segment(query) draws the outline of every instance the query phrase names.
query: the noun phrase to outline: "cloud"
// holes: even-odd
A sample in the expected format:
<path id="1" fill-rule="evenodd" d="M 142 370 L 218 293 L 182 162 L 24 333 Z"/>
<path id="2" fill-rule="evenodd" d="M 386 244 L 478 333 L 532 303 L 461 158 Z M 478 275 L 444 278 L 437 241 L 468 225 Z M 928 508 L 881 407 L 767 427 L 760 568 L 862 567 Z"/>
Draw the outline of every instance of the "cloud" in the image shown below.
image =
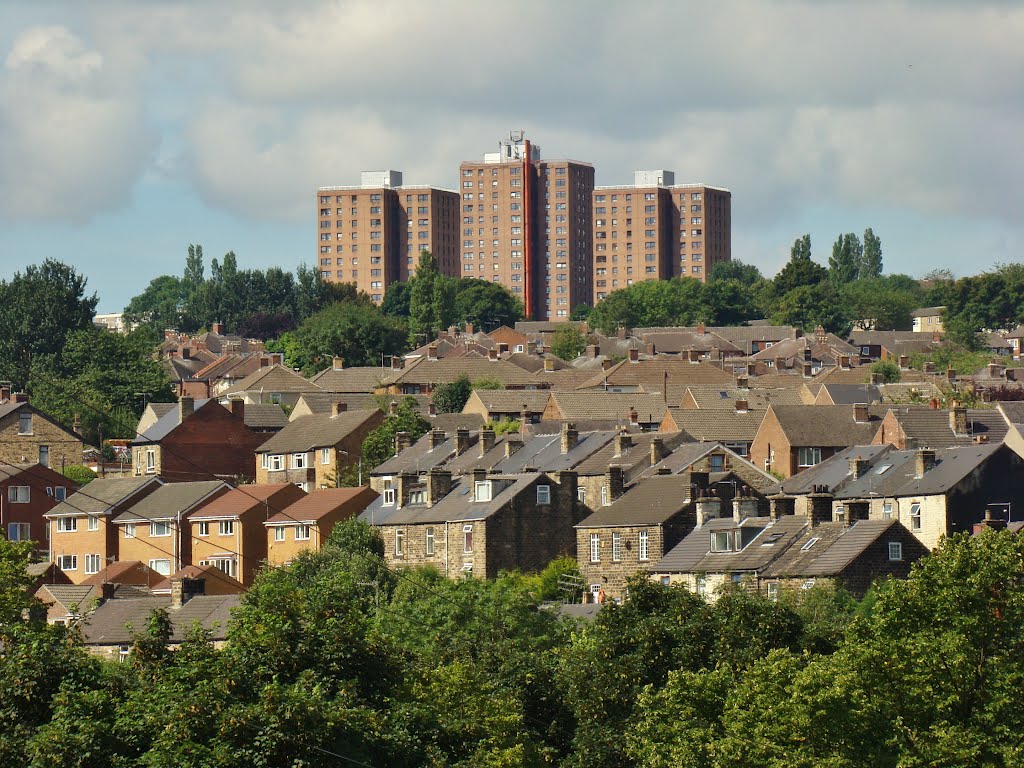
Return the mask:
<path id="1" fill-rule="evenodd" d="M 88 48 L 82 40 L 63 26 L 38 26 L 25 29 L 14 41 L 0 70 L 0 200 L 0 219 L 81 222 L 126 200 L 155 146 L 155 135 L 144 125 L 142 100 L 122 84 L 120 76 L 107 71 L 102 53 Z"/>

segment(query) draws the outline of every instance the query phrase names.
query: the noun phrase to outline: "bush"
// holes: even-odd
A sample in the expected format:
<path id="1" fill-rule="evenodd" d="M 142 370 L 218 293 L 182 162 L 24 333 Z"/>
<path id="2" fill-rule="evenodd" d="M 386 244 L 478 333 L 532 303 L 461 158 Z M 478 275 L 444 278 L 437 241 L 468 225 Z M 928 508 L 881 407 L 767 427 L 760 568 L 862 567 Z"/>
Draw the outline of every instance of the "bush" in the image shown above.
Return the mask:
<path id="1" fill-rule="evenodd" d="M 895 383 L 900 381 L 901 375 L 899 366 L 889 361 L 878 360 L 870 366 L 870 370 L 871 374 L 881 374 L 883 378 L 883 383 Z"/>
<path id="2" fill-rule="evenodd" d="M 98 476 L 94 471 L 83 465 L 67 465 L 63 471 L 64 476 L 81 486 L 83 486 L 87 484 Z"/>

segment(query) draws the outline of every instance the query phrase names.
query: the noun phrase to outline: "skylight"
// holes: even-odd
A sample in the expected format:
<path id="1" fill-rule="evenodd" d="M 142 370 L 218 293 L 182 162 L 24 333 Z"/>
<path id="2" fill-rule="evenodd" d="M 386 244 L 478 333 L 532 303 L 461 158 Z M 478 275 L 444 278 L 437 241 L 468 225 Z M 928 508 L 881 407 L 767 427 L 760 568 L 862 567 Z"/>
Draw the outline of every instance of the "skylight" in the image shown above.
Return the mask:
<path id="1" fill-rule="evenodd" d="M 875 474 L 879 475 L 883 474 L 892 467 L 892 464 L 883 464 L 875 470 Z"/>
<path id="2" fill-rule="evenodd" d="M 819 537 L 814 537 L 809 540 L 802 546 L 801 551 L 808 551 L 819 541 Z"/>

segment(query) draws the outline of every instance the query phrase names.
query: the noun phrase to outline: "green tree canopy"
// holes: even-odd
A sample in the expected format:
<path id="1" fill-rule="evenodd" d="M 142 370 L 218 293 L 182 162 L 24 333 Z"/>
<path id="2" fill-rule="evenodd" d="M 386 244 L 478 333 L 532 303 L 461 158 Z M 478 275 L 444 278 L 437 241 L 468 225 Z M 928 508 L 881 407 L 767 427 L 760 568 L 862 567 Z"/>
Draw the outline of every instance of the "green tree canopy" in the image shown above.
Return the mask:
<path id="1" fill-rule="evenodd" d="M 551 347 L 551 353 L 564 361 L 571 361 L 582 355 L 587 346 L 587 338 L 575 324 L 565 322 L 552 334 Z"/>
<path id="2" fill-rule="evenodd" d="M 439 384 L 434 387 L 432 393 L 432 401 L 439 413 L 458 413 L 462 411 L 472 392 L 472 385 L 468 376 L 462 375 L 454 381 L 444 384 Z"/>
<path id="3" fill-rule="evenodd" d="M 875 235 L 872 229 L 868 227 L 863 234 L 863 252 L 858 274 L 859 278 L 866 279 L 881 277 L 883 270 L 883 262 L 881 241 L 879 237 Z"/>
<path id="4" fill-rule="evenodd" d="M 380 365 L 381 354 L 390 355 L 401 353 L 404 349 L 405 327 L 399 320 L 386 316 L 363 294 L 358 300 L 337 302 L 329 305 L 303 322 L 294 333 L 286 335 L 279 346 L 283 347 L 288 365 L 301 368 L 306 375 L 328 368 L 334 356 L 342 356 L 348 366 L 365 366 Z"/>
<path id="5" fill-rule="evenodd" d="M 790 259 L 773 280 L 775 295 L 782 296 L 797 288 L 807 286 L 815 286 L 823 282 L 828 276 L 828 271 L 811 259 L 810 235 L 805 235 L 795 241 L 792 250 Z"/>
<path id="6" fill-rule="evenodd" d="M 733 260 L 717 262 L 712 268 L 708 277 L 709 283 L 734 280 L 748 287 L 753 285 L 764 279 L 759 269 L 754 265 L 747 264 L 739 260 Z"/>
<path id="7" fill-rule="evenodd" d="M 476 330 L 488 332 L 502 326 L 514 327 L 515 323 L 523 318 L 523 308 L 521 302 L 505 287 L 497 283 L 475 279 L 456 280 L 455 311 L 456 323 L 462 326 L 471 323 Z"/>

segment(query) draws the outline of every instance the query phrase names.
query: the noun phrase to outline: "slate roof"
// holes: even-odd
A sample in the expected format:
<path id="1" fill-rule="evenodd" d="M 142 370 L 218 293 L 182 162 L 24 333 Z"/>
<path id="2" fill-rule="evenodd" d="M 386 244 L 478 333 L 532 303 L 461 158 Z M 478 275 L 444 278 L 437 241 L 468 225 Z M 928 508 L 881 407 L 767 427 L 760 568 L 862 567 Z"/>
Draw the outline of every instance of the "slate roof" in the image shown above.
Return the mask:
<path id="1" fill-rule="evenodd" d="M 818 393 L 818 398 L 822 397 L 821 390 L 825 390 L 834 404 L 839 405 L 868 404 L 881 402 L 882 397 L 878 386 L 867 384 L 824 383 Z"/>
<path id="2" fill-rule="evenodd" d="M 109 600 L 97 608 L 81 625 L 84 642 L 88 645 L 115 645 L 130 644 L 132 640 L 131 629 L 138 633 L 144 631 L 151 612 L 159 608 L 168 609 L 173 629 L 170 641 L 177 643 L 183 641 L 196 622 L 212 633 L 211 640 L 225 640 L 231 611 L 240 605 L 241 599 L 240 595 L 201 595 L 190 598 L 180 609 L 170 609 L 170 597 L 162 595 L 144 598 Z"/>
<path id="3" fill-rule="evenodd" d="M 674 386 L 681 393 L 686 387 L 701 384 L 730 386 L 734 385 L 734 377 L 720 368 L 703 361 L 693 363 L 682 360 L 657 358 L 635 362 L 624 361 L 607 370 L 595 375 L 589 386 L 602 386 L 606 380 L 610 386 L 629 385 L 642 385 L 647 392 L 662 392 L 665 388 L 666 374 L 671 396 Z M 670 396 L 669 401 L 678 402 L 678 399 Z"/>
<path id="4" fill-rule="evenodd" d="M 810 576 L 829 576 L 838 575 L 858 557 L 881 537 L 900 524 L 894 520 L 861 520 L 848 527 L 840 523 L 826 523 L 818 526 L 804 536 L 819 535 L 831 533 L 830 528 L 839 529 L 839 535 L 832 534 L 832 543 L 825 549 L 819 549 L 819 545 L 826 542 L 820 540 L 809 552 L 818 551 L 817 556 L 809 561 L 778 562 L 777 567 L 779 575 Z M 800 551 L 802 544 L 798 541 L 791 549 Z M 775 567 L 770 567 L 768 575 L 775 575 Z"/>
<path id="5" fill-rule="evenodd" d="M 115 523 L 174 519 L 180 513 L 184 516 L 190 512 L 199 504 L 219 493 L 228 491 L 231 487 L 221 481 L 213 480 L 164 484 L 147 496 L 114 518 Z"/>
<path id="6" fill-rule="evenodd" d="M 614 434 L 602 447 L 576 466 L 575 470 L 581 475 L 604 475 L 610 465 L 618 465 L 628 468 L 633 468 L 639 465 L 650 467 L 650 444 L 655 439 L 662 439 L 666 450 L 670 450 L 685 438 L 681 433 L 662 433 L 645 432 L 629 434 L 631 445 L 625 446 L 619 455 L 615 456 Z"/>
<path id="7" fill-rule="evenodd" d="M 326 392 L 339 393 L 371 393 L 380 386 L 381 381 L 391 375 L 391 369 L 375 366 L 355 367 L 339 369 L 329 368 L 313 376 L 310 380 Z"/>
<path id="8" fill-rule="evenodd" d="M 378 409 L 372 410 L 349 410 L 334 416 L 315 414 L 300 417 L 290 422 L 257 449 L 256 454 L 276 454 L 305 452 L 317 448 L 335 446 L 348 435 L 372 419 L 384 418 Z"/>
<path id="9" fill-rule="evenodd" d="M 170 593 L 172 585 L 172 580 L 184 578 L 199 579 L 205 579 L 208 587 L 211 581 L 218 582 L 217 589 L 239 594 L 245 591 L 244 585 L 215 566 L 211 565 L 202 566 L 194 565 L 186 565 L 170 576 L 159 581 L 152 586 L 150 590 L 153 594 Z"/>
<path id="10" fill-rule="evenodd" d="M 691 504 L 689 475 L 675 475 L 653 476 L 634 486 L 616 500 L 593 513 L 578 524 L 576 528 L 598 528 L 628 526 L 660 525 L 666 522 Z"/>
<path id="11" fill-rule="evenodd" d="M 96 515 L 105 513 L 115 506 L 134 494 L 148 484 L 159 484 L 161 481 L 154 477 L 118 477 L 114 478 L 98 478 L 93 480 L 82 490 L 72 495 L 46 513 L 47 518 L 68 515 L 80 515 L 84 513 Z"/>
<path id="12" fill-rule="evenodd" d="M 383 497 L 376 498 L 358 518 L 373 525 L 392 525 L 484 520 L 496 513 L 521 493 L 526 492 L 539 480 L 547 478 L 541 473 L 528 473 L 512 476 L 489 475 L 487 479 L 493 483 L 491 501 L 473 502 L 473 477 L 469 477 L 453 480 L 451 491 L 431 507 L 425 505 L 410 505 L 400 508 L 382 505 Z"/>
<path id="13" fill-rule="evenodd" d="M 333 513 L 341 507 L 350 504 L 362 510 L 376 499 L 378 494 L 368 486 L 349 488 L 332 488 L 316 489 L 273 515 L 266 521 L 266 525 L 301 523 L 314 523 Z"/>
<path id="14" fill-rule="evenodd" d="M 936 448 L 972 444 L 977 436 L 984 436 L 990 444 L 1004 441 L 1008 429 L 1005 419 L 996 409 L 967 409 L 967 435 L 956 435 L 950 425 L 950 411 L 938 410 L 922 406 L 903 406 L 890 409 L 908 439 L 917 447 L 929 447 Z"/>
<path id="15" fill-rule="evenodd" d="M 275 404 L 245 404 L 243 412 L 243 421 L 249 428 L 281 428 L 288 423 L 288 417 L 280 406 Z M 171 406 L 152 425 L 147 427 L 143 433 L 136 436 L 131 442 L 136 445 L 158 443 L 180 425 L 180 410 L 177 404 L 166 404 Z M 196 399 L 194 403 L 193 417 L 204 408 L 225 407 L 214 399 Z"/>
<path id="16" fill-rule="evenodd" d="M 539 413 L 543 411 L 548 400 L 549 394 L 546 390 L 474 390 L 470 399 L 478 399 L 489 412 L 496 411 L 505 413 L 510 412 L 519 413 L 525 404 L 528 411 L 532 413 Z"/>
<path id="17" fill-rule="evenodd" d="M 890 445 L 877 446 L 854 446 L 838 453 L 823 462 L 773 486 L 766 492 L 796 495 L 810 493 L 814 485 L 827 486 L 836 499 L 883 498 L 945 494 L 978 468 L 999 450 L 1011 450 L 1001 445 L 958 446 L 936 450 L 936 464 L 919 479 L 916 475 L 916 450 L 898 450 Z M 869 463 L 869 468 L 855 480 L 850 473 L 849 462 L 855 456 Z"/>
<path id="18" fill-rule="evenodd" d="M 810 524 L 805 516 L 786 515 L 773 522 L 769 517 L 746 518 L 739 527 L 731 516 L 709 520 L 702 526 L 695 529 L 657 563 L 651 566 L 650 570 L 657 573 L 724 573 L 760 571 L 781 555 L 803 532 Z M 752 538 L 743 549 L 737 552 L 711 552 L 711 533 L 717 531 L 732 531 L 740 527 L 750 529 Z"/>
<path id="19" fill-rule="evenodd" d="M 915 310 L 910 313 L 911 317 L 922 317 L 939 315 L 945 312 L 946 308 L 945 306 L 934 307 L 922 308 Z"/>

